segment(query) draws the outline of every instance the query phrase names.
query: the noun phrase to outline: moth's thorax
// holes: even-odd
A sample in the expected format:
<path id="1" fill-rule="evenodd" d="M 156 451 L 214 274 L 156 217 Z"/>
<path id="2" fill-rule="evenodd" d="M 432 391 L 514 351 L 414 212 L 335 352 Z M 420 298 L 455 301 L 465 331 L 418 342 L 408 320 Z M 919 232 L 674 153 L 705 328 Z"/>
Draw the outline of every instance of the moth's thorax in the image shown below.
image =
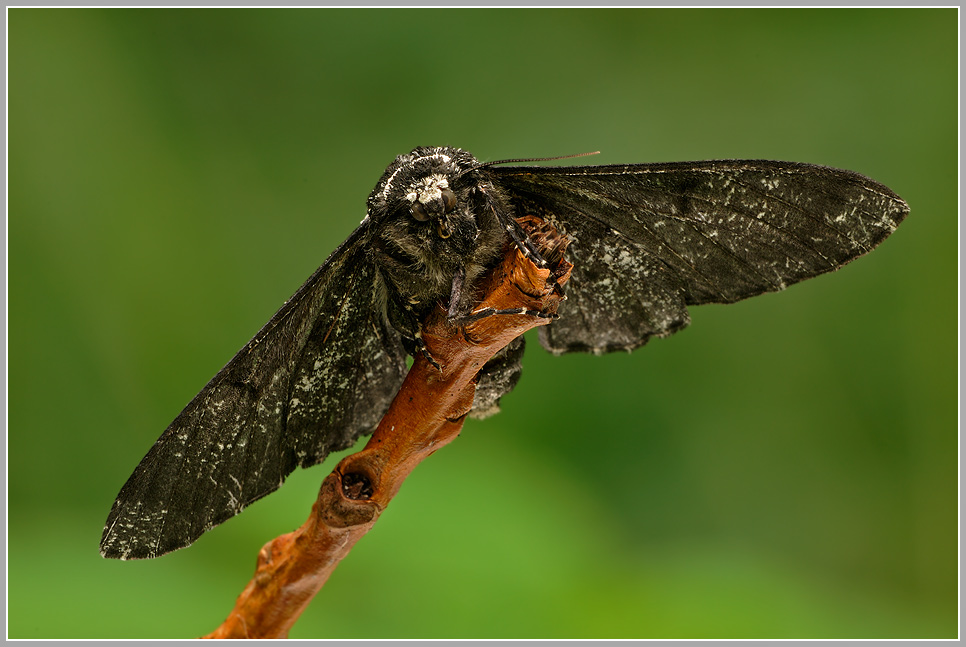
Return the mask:
<path id="1" fill-rule="evenodd" d="M 449 181 L 447 175 L 440 173 L 433 173 L 414 182 L 404 197 L 406 201 L 412 204 L 417 202 L 421 204 L 430 204 L 437 200 L 441 199 L 444 191 L 449 188 Z"/>
<path id="2" fill-rule="evenodd" d="M 405 202 L 410 203 L 417 201 L 434 199 L 437 191 L 448 186 L 455 177 L 478 164 L 474 156 L 464 150 L 447 147 L 420 147 L 407 154 L 398 156 L 383 174 L 369 198 L 368 204 L 370 217 L 376 213 L 397 208 Z"/>
<path id="3" fill-rule="evenodd" d="M 458 272 L 473 277 L 497 255 L 502 245 L 504 233 L 491 209 L 487 209 L 486 191 L 491 187 L 486 170 L 472 170 L 479 164 L 472 155 L 459 149 L 442 147 L 438 148 L 418 148 L 408 154 L 399 156 L 387 169 L 369 197 L 368 216 L 372 226 L 374 253 L 373 259 L 384 277 L 391 295 L 414 304 L 427 304 L 449 295 L 454 277 Z"/>

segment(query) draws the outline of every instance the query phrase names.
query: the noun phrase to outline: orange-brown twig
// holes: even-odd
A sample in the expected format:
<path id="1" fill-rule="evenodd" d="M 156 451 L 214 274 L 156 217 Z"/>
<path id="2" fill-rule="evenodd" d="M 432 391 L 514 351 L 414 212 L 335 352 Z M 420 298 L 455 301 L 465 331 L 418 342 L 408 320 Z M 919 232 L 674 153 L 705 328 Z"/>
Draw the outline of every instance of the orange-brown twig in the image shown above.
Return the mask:
<path id="1" fill-rule="evenodd" d="M 547 323 L 549 319 L 523 314 L 489 316 L 457 329 L 448 324 L 441 309 L 425 323 L 422 336 L 430 353 L 443 368 L 437 369 L 421 356 L 417 357 L 393 403 L 364 449 L 343 459 L 324 480 L 308 521 L 296 531 L 276 538 L 261 549 L 255 575 L 239 597 L 227 620 L 207 638 L 283 638 L 338 564 L 371 527 L 418 463 L 457 436 L 472 405 L 477 373 L 491 357 L 526 330 Z M 554 257 L 550 269 L 539 269 L 511 246 L 500 265 L 488 274 L 483 286 L 484 297 L 479 307 L 499 310 L 522 309 L 547 313 L 555 312 L 562 295 L 556 287 L 569 279 L 570 265 L 561 259 L 566 242 L 546 224 L 530 218 L 520 220 L 531 232 L 531 237 Z"/>

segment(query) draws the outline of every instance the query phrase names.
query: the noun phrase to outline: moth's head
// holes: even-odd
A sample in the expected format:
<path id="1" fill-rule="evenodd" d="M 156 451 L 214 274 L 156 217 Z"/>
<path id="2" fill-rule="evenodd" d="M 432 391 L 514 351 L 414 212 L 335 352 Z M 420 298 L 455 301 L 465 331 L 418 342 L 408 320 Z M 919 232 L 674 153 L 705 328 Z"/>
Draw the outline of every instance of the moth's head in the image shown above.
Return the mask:
<path id="1" fill-rule="evenodd" d="M 471 154 L 460 149 L 445 147 L 420 147 L 408 154 L 399 156 L 386 170 L 368 199 L 368 217 L 379 224 L 392 219 L 414 231 L 425 232 L 441 239 L 449 238 L 466 212 L 466 201 L 472 186 L 467 177 L 460 181 L 460 175 L 479 164 Z"/>

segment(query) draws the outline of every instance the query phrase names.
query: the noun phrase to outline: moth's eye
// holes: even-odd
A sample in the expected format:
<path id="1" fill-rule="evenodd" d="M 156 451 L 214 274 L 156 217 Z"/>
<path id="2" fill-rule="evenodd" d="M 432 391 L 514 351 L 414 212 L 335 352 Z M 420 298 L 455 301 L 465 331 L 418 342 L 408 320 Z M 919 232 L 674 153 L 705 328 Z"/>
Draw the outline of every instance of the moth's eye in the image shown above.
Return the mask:
<path id="1" fill-rule="evenodd" d="M 441 189 L 441 197 L 444 208 L 444 213 L 449 213 L 457 206 L 457 199 L 454 193 L 448 188 Z"/>
<path id="2" fill-rule="evenodd" d="M 412 216 L 418 221 L 426 221 L 429 219 L 429 215 L 426 209 L 425 205 L 417 201 L 418 202 L 414 202 L 410 208 Z"/>

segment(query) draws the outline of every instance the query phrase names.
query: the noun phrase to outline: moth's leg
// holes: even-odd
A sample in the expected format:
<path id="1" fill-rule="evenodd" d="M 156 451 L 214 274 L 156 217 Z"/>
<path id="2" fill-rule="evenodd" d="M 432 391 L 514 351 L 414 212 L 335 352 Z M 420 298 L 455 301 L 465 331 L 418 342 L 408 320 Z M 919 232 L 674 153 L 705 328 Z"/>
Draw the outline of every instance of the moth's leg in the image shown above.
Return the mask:
<path id="1" fill-rule="evenodd" d="M 415 340 L 417 348 L 422 356 L 435 368 L 442 373 L 442 367 L 434 358 L 425 345 L 421 337 L 421 331 L 417 329 Z"/>
<path id="2" fill-rule="evenodd" d="M 413 308 L 413 304 L 407 301 L 403 306 L 406 316 L 411 325 L 408 331 L 404 331 L 403 334 L 410 338 L 414 347 L 411 353 L 415 356 L 416 352 L 420 353 L 424 358 L 438 370 L 442 370 L 441 366 L 433 357 L 426 346 L 422 338 L 422 323 L 418 315 Z"/>
<path id="3" fill-rule="evenodd" d="M 514 388 L 519 379 L 521 371 L 521 361 L 524 350 L 524 338 L 520 336 L 512 341 L 486 363 L 479 373 L 472 410 L 470 416 L 478 418 L 483 418 L 498 412 L 500 398 Z M 467 268 L 460 268 L 453 277 L 447 319 L 456 326 L 483 318 L 470 312 L 473 291 L 465 289 L 473 280 L 467 281 Z"/>
<path id="4" fill-rule="evenodd" d="M 557 319 L 560 315 L 536 310 L 530 310 L 525 308 L 503 309 L 496 309 L 489 307 L 457 318 L 453 322 L 463 325 L 477 321 L 491 316 L 508 315 L 524 315 L 549 319 Z"/>
<path id="5" fill-rule="evenodd" d="M 411 315 L 412 325 L 404 328 L 393 326 L 400 334 L 404 343 L 404 347 L 409 354 L 415 357 L 417 354 L 421 355 L 432 365 L 438 370 L 442 370 L 441 366 L 434 358 L 426 346 L 422 338 L 422 328 L 419 319 L 413 310 L 407 306 L 405 309 Z"/>
<path id="6" fill-rule="evenodd" d="M 398 292 L 387 277 L 382 274 L 383 270 L 380 268 L 379 274 L 382 293 L 382 301 L 385 305 L 385 314 L 391 327 L 400 334 L 406 352 L 415 357 L 418 353 L 440 371 L 441 367 L 428 350 L 422 338 L 422 321 L 424 313 L 418 312 L 415 308 L 419 305 L 419 301 L 406 297 Z M 380 260 L 385 266 L 398 265 L 398 261 L 376 250 L 376 254 L 380 255 Z"/>
<path id="7" fill-rule="evenodd" d="M 485 198 L 486 208 L 490 210 L 524 256 L 540 268 L 546 267 L 547 263 L 527 234 L 513 216 L 512 212 L 500 206 L 498 202 L 488 191 L 485 185 L 480 184 L 478 188 Z"/>
<path id="8" fill-rule="evenodd" d="M 522 314 L 544 318 L 555 319 L 557 315 L 523 308 L 507 309 L 484 308 L 472 313 L 465 301 L 469 295 L 464 291 L 466 271 L 462 267 L 453 277 L 451 290 L 450 301 L 447 317 L 451 324 L 462 326 L 490 316 L 501 315 L 515 315 Z"/>
<path id="9" fill-rule="evenodd" d="M 464 288 L 466 276 L 466 269 L 460 266 L 453 278 L 448 311 L 447 318 L 451 320 L 458 319 L 460 315 L 459 311 L 465 307 L 462 303 L 464 296 Z"/>

